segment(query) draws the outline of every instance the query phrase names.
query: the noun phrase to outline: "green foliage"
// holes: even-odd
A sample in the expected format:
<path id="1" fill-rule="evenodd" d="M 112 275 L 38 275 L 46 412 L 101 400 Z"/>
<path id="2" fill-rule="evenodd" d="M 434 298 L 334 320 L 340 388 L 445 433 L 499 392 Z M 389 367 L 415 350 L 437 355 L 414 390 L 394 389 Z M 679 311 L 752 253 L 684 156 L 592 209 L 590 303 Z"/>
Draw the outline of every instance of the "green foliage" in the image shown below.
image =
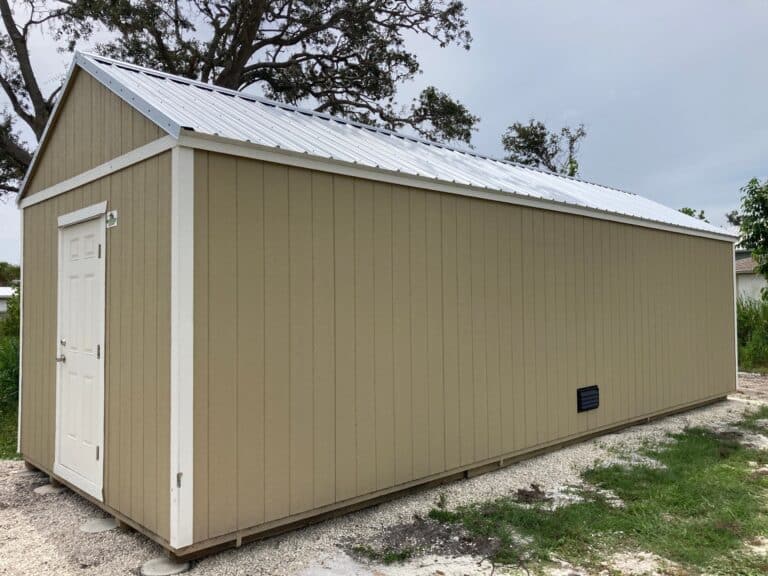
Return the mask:
<path id="1" fill-rule="evenodd" d="M 17 444 L 17 428 L 18 420 L 16 406 L 12 404 L 8 405 L 0 403 L 0 460 L 7 459 L 18 459 L 20 455 L 16 452 Z"/>
<path id="2" fill-rule="evenodd" d="M 706 222 L 710 221 L 707 219 L 703 210 L 699 210 L 697 214 L 695 209 L 688 207 L 683 207 L 679 209 L 679 212 Z"/>
<path id="3" fill-rule="evenodd" d="M 22 179 L 31 159 L 31 154 L 26 148 L 20 137 L 15 125 L 15 118 L 6 110 L 1 110 L 0 115 L 0 197 L 6 192 L 15 192 L 18 184 Z M 1 280 L 0 285 L 4 285 Z"/>
<path id="4" fill-rule="evenodd" d="M 0 320 L 0 338 L 11 336 L 19 337 L 20 331 L 20 304 L 18 288 L 17 288 L 12 296 L 7 301 L 7 308 L 6 313 Z"/>
<path id="5" fill-rule="evenodd" d="M 412 105 L 412 119 L 417 125 L 421 126 L 420 131 L 422 135 L 432 140 L 440 140 L 470 142 L 474 127 L 479 120 L 479 117 L 472 115 L 464 105 L 454 100 L 447 94 L 431 86 L 421 92 L 417 104 Z"/>
<path id="6" fill-rule="evenodd" d="M 582 123 L 574 129 L 565 126 L 558 132 L 550 132 L 542 122 L 531 119 L 527 125 L 517 122 L 508 127 L 502 137 L 502 144 L 507 154 L 506 159 L 510 161 L 525 165 L 545 168 L 553 172 L 573 176 L 578 175 L 579 165 L 577 159 L 579 143 L 587 134 Z"/>
<path id="7" fill-rule="evenodd" d="M 0 405 L 14 405 L 18 402 L 19 366 L 19 340 L 18 336 L 4 336 L 0 338 Z"/>
<path id="8" fill-rule="evenodd" d="M 737 301 L 737 334 L 739 358 L 739 368 L 743 370 L 765 372 L 768 368 L 768 301 L 740 297 Z"/>
<path id="9" fill-rule="evenodd" d="M 0 262 L 0 286 L 11 286 L 20 280 L 20 266 L 4 262 Z"/>
<path id="10" fill-rule="evenodd" d="M 725 216 L 729 224 L 736 226 L 740 226 L 742 218 L 736 209 L 731 211 L 726 213 Z"/>
<path id="11" fill-rule="evenodd" d="M 512 565 L 530 561 L 545 562 L 559 557 L 580 566 L 597 569 L 607 556 L 621 550 L 639 550 L 651 552 L 695 570 L 704 570 L 711 574 L 760 574 L 768 568 L 768 559 L 748 554 L 743 543 L 768 531 L 768 514 L 764 503 L 768 494 L 768 478 L 754 473 L 753 463 L 764 464 L 768 458 L 765 452 L 744 448 L 735 441 L 701 429 L 691 429 L 673 436 L 672 444 L 644 449 L 643 453 L 661 463 L 665 467 L 635 466 L 596 467 L 583 474 L 585 480 L 618 496 L 625 506 L 615 507 L 598 493 L 582 490 L 582 501 L 551 510 L 541 504 L 523 505 L 509 497 L 478 505 L 460 508 L 453 512 L 434 508 L 429 516 L 438 521 L 462 524 L 473 538 L 496 538 L 500 545 L 493 561 Z"/>
<path id="12" fill-rule="evenodd" d="M 20 318 L 18 289 L 8 301 L 8 309 L 4 317 L 0 318 L 0 409 L 7 409 L 10 405 L 15 407 L 18 397 L 19 369 L 19 352 Z"/>
<path id="13" fill-rule="evenodd" d="M 753 258 L 757 264 L 757 271 L 768 279 L 768 179 L 762 183 L 756 178 L 752 178 L 741 190 L 743 194 L 741 208 L 741 244 L 743 248 L 751 250 Z"/>

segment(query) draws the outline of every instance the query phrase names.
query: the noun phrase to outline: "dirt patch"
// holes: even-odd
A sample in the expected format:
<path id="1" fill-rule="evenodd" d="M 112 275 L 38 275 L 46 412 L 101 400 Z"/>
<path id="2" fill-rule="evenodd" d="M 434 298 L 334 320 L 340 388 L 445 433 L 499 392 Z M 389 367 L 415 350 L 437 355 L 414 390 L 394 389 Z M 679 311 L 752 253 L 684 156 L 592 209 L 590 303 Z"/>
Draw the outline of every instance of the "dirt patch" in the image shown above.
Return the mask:
<path id="1" fill-rule="evenodd" d="M 762 556 L 768 556 L 768 538 L 760 536 L 753 539 L 747 542 L 746 546 L 751 553 Z"/>
<path id="2" fill-rule="evenodd" d="M 625 576 L 658 576 L 679 573 L 677 565 L 672 562 L 654 554 L 646 552 L 633 552 L 629 553 L 622 553 L 616 554 L 609 559 L 608 566 L 612 571 L 616 571 Z"/>
<path id="3" fill-rule="evenodd" d="M 392 526 L 378 536 L 362 542 L 350 540 L 346 542 L 343 547 L 351 556 L 361 559 L 388 564 L 400 562 L 418 556 L 462 557 L 467 556 L 480 559 L 492 557 L 499 550 L 499 543 L 497 539 L 471 536 L 460 524 L 443 523 L 427 518 L 416 516 L 412 522 Z"/>
<path id="4" fill-rule="evenodd" d="M 768 437 L 761 434 L 743 430 L 729 426 L 714 430 L 714 434 L 722 442 L 719 448 L 721 457 L 726 457 L 730 455 L 736 447 L 739 444 L 746 448 L 760 450 L 768 450 Z"/>
<path id="5" fill-rule="evenodd" d="M 542 502 L 550 502 L 552 499 L 546 492 L 542 490 L 540 484 L 532 483 L 529 488 L 519 488 L 516 493 L 515 500 L 521 503 L 530 504 Z"/>

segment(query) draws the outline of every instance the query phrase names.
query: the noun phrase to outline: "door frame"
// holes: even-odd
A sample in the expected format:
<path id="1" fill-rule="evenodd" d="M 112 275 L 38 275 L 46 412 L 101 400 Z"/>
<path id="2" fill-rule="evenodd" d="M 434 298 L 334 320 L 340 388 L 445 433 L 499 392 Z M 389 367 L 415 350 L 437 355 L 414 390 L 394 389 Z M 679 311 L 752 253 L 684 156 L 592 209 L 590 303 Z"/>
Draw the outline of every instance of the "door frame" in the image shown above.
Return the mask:
<path id="1" fill-rule="evenodd" d="M 56 334 L 55 350 L 58 357 L 62 352 L 60 346 L 61 334 L 62 306 L 60 284 L 63 266 L 62 237 L 63 230 L 71 226 L 95 219 L 101 219 L 100 234 L 101 255 L 97 283 L 97 287 L 103 296 L 101 309 L 97 311 L 97 336 L 101 345 L 100 363 L 97 372 L 98 377 L 97 388 L 97 404 L 99 408 L 97 417 L 98 443 L 100 450 L 97 478 L 95 484 L 60 464 L 61 388 L 60 367 L 56 366 L 56 397 L 54 474 L 96 499 L 103 502 L 103 487 L 105 452 L 104 448 L 105 402 L 105 360 L 106 356 L 105 335 L 106 311 L 106 230 L 105 217 L 107 202 L 103 201 L 63 215 L 58 217 L 57 281 L 56 286 L 57 295 Z"/>

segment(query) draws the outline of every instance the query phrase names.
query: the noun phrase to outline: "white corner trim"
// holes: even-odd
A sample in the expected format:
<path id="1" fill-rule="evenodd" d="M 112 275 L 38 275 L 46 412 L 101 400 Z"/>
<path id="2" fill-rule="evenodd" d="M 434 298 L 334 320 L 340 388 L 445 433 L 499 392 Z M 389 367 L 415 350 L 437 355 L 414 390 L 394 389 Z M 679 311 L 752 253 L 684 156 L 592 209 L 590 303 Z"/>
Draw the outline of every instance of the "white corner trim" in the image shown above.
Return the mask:
<path id="1" fill-rule="evenodd" d="M 170 544 L 175 550 L 193 544 L 193 388 L 194 302 L 193 298 L 194 272 L 194 149 L 177 146 L 172 151 L 171 262 L 171 426 L 170 467 L 171 473 Z"/>
<path id="2" fill-rule="evenodd" d="M 180 145 L 198 149 L 342 175 L 410 187 L 483 199 L 510 204 L 547 210 L 682 234 L 731 242 L 736 242 L 738 238 L 722 234 L 678 226 L 647 219 L 614 213 L 598 209 L 585 207 L 508 192 L 452 183 L 447 181 L 402 173 L 380 168 L 369 167 L 334 159 L 300 153 L 209 135 L 182 130 L 178 140 Z"/>
<path id="3" fill-rule="evenodd" d="M 736 374 L 735 375 L 735 386 L 738 386 L 739 358 L 738 355 L 738 313 L 737 309 L 738 303 L 738 285 L 736 267 L 736 245 L 734 242 L 731 257 L 732 261 L 733 273 L 733 327 L 734 349 Z"/>
<path id="4" fill-rule="evenodd" d="M 24 337 L 24 322 L 23 301 L 24 279 L 24 212 L 21 208 L 19 211 L 20 217 L 20 282 L 18 291 L 19 297 L 19 312 L 20 316 L 19 333 L 19 366 L 18 370 L 19 376 L 18 390 L 17 439 L 17 453 L 21 454 L 22 407 L 23 397 L 23 359 Z"/>
<path id="5" fill-rule="evenodd" d="M 108 202 L 104 201 L 99 203 L 87 206 L 81 209 L 62 215 L 58 217 L 58 227 L 66 227 L 81 222 L 93 219 L 106 213 L 107 203 Z"/>
<path id="6" fill-rule="evenodd" d="M 18 204 L 22 209 L 57 196 L 140 162 L 172 148 L 176 143 L 176 139 L 170 136 L 164 136 L 145 145 L 135 149 L 125 154 L 38 192 L 22 198 Z"/>

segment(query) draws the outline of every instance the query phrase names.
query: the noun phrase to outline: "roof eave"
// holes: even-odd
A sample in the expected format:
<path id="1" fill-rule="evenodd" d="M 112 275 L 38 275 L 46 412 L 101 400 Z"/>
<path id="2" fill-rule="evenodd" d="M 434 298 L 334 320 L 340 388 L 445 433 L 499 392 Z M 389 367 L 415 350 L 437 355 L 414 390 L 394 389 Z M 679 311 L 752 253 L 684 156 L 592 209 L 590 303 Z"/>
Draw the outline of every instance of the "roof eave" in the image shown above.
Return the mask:
<path id="1" fill-rule="evenodd" d="M 205 149 L 205 142 L 224 145 L 227 154 L 253 158 L 339 174 L 354 172 L 373 180 L 476 197 L 551 210 L 605 220 L 618 221 L 650 228 L 733 243 L 738 242 L 738 237 L 723 233 L 687 227 L 626 214 L 521 194 L 500 189 L 485 188 L 454 182 L 448 180 L 414 175 L 318 155 L 293 151 L 225 137 L 217 134 L 206 134 L 182 127 L 179 137 L 179 145 Z M 210 146 L 206 149 L 215 151 L 215 146 Z"/>

